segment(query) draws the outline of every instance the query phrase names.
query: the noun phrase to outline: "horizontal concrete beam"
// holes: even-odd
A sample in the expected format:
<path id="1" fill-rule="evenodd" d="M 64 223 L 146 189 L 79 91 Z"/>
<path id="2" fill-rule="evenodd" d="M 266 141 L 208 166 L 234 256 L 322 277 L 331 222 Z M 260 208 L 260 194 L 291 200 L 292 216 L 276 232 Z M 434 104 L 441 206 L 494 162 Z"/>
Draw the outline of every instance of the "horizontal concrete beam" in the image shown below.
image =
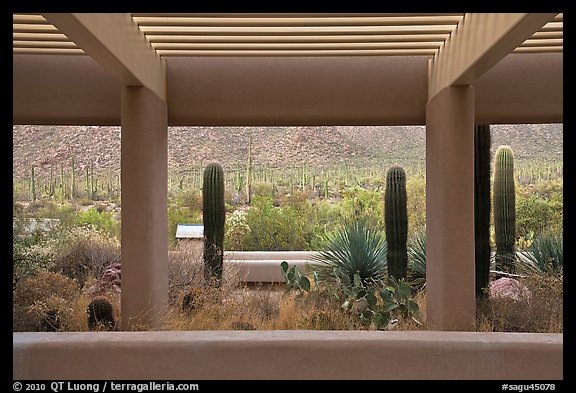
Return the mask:
<path id="1" fill-rule="evenodd" d="M 557 13 L 466 13 L 449 37 L 439 49 L 431 61 L 430 69 L 428 101 L 432 100 L 441 90 L 449 86 L 474 84 L 479 77 L 529 38 L 544 25 L 555 17 Z"/>
<path id="2" fill-rule="evenodd" d="M 296 58 L 172 58 L 167 60 L 168 96 L 168 125 L 191 126 L 365 125 L 424 125 L 427 96 L 427 57 Z M 120 82 L 87 56 L 13 55 L 13 124 L 93 125 L 120 125 Z M 511 54 L 483 75 L 476 83 L 476 122 L 494 124 L 563 122 L 563 54 Z"/>
<path id="3" fill-rule="evenodd" d="M 124 86 L 144 86 L 156 93 L 161 99 L 166 100 L 166 64 L 149 42 L 129 13 L 47 13 L 42 15 L 55 26 L 88 55 L 110 72 L 120 78 Z"/>
<path id="4" fill-rule="evenodd" d="M 13 333 L 13 379 L 75 380 L 79 379 L 92 380 L 253 380 L 332 379 L 353 380 L 386 379 L 409 380 L 558 380 L 563 378 L 563 334 L 489 333 L 463 332 L 410 331 L 404 332 L 348 331 L 162 331 L 158 332 Z"/>
<path id="5" fill-rule="evenodd" d="M 80 125 L 120 126 L 121 100 L 121 81 L 109 73 L 91 58 L 87 56 L 70 56 L 62 55 L 58 56 L 36 55 L 13 55 L 13 124 Z"/>
<path id="6" fill-rule="evenodd" d="M 563 54 L 510 54 L 480 77 L 474 85 L 475 95 L 475 124 L 518 123 L 548 123 L 563 122 L 563 90 L 564 86 L 563 77 Z"/>

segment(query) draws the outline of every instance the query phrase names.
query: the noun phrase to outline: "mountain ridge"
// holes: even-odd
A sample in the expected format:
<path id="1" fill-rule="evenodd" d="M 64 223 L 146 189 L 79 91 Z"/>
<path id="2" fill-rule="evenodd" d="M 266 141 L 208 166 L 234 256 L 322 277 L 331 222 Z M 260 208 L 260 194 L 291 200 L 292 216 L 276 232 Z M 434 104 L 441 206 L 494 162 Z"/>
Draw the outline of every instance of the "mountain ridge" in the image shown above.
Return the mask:
<path id="1" fill-rule="evenodd" d="M 411 160 L 425 162 L 425 126 L 327 126 L 323 127 L 168 127 L 168 164 L 170 173 L 178 173 L 214 160 L 220 162 L 227 168 L 235 168 L 239 165 L 245 165 L 248 152 L 248 135 L 253 134 L 252 152 L 254 165 L 262 165 L 282 167 L 306 164 L 310 166 L 333 166 L 346 164 L 352 166 L 367 166 L 386 160 Z M 62 163 L 68 167 L 74 158 L 76 170 L 81 174 L 92 162 L 96 173 L 118 173 L 120 169 L 120 149 L 121 127 L 85 126 L 13 126 L 13 178 L 28 176 L 31 166 L 45 168 Z M 563 159 L 563 124 L 492 125 L 492 150 L 503 144 L 511 145 L 517 160 L 559 161 Z"/>

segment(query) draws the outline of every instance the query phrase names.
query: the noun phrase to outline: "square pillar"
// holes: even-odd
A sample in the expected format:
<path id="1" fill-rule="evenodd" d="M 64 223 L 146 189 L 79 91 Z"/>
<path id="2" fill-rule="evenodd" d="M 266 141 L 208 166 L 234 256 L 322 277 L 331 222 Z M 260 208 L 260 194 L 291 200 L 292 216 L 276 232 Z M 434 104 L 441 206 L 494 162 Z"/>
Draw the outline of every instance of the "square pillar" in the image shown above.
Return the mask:
<path id="1" fill-rule="evenodd" d="M 121 311 L 121 326 L 122 330 L 137 329 L 152 329 L 160 327 L 168 305 L 168 230 L 167 205 L 167 104 L 149 89 L 144 87 L 129 86 L 122 89 L 121 112 L 121 239 L 122 278 Z"/>
<path id="2" fill-rule="evenodd" d="M 475 318 L 474 199 L 474 140 L 473 136 L 474 118 L 474 91 L 472 86 L 452 86 L 444 89 L 426 105 L 426 219 L 427 241 L 426 304 L 427 324 L 431 330 L 474 330 Z"/>

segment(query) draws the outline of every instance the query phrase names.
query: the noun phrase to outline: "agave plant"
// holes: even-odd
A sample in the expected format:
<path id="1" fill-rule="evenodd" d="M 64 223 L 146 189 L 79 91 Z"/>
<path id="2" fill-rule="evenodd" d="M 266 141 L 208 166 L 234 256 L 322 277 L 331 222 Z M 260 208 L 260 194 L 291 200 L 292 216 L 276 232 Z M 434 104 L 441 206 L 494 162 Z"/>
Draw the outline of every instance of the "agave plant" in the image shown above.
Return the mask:
<path id="1" fill-rule="evenodd" d="M 533 240 L 532 244 L 527 252 L 521 252 L 517 253 L 517 259 L 520 270 L 526 273 L 557 273 L 562 274 L 563 268 L 563 239 L 562 235 L 548 233 L 537 237 Z"/>
<path id="2" fill-rule="evenodd" d="M 343 224 L 341 229 L 334 234 L 326 236 L 322 241 L 320 251 L 311 259 L 318 264 L 315 267 L 319 281 L 330 281 L 335 279 L 335 270 L 349 277 L 350 281 L 354 282 L 354 275 L 358 275 L 363 285 L 370 286 L 382 282 L 386 275 L 386 261 L 387 247 L 384 232 L 369 224 L 365 219 L 347 221 Z"/>
<path id="3" fill-rule="evenodd" d="M 412 286 L 421 288 L 425 285 L 426 277 L 426 231 L 420 231 L 413 236 L 408 246 L 408 275 L 407 280 Z"/>

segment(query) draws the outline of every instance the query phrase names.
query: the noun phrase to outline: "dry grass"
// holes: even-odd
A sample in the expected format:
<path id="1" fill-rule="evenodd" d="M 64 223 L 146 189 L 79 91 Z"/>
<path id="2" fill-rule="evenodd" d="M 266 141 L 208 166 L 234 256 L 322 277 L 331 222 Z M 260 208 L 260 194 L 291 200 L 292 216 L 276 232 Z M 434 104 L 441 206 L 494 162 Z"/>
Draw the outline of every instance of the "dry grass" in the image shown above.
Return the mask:
<path id="1" fill-rule="evenodd" d="M 184 310 L 180 307 L 172 307 L 166 319 L 164 329 L 169 330 L 328 330 L 367 330 L 373 328 L 362 324 L 356 316 L 341 309 L 341 302 L 329 291 L 315 291 L 313 288 L 311 292 L 285 291 L 284 286 L 263 285 L 252 287 L 237 282 L 232 285 L 224 285 L 220 288 L 205 288 L 195 291 L 193 310 Z M 426 326 L 411 320 L 401 320 L 396 327 L 397 330 L 422 330 Z M 424 318 L 425 308 L 425 295 L 419 292 L 415 297 L 421 308 Z"/>
<path id="2" fill-rule="evenodd" d="M 521 300 L 517 302 L 509 299 L 496 298 L 479 302 L 477 308 L 477 331 L 488 332 L 498 331 L 502 332 L 559 333 L 563 332 L 563 277 L 543 274 L 527 276 L 521 280 L 530 290 L 532 294 L 530 300 Z"/>
<path id="3" fill-rule="evenodd" d="M 318 290 L 313 287 L 310 292 L 286 291 L 284 285 L 248 285 L 242 282 L 238 271 L 226 264 L 221 288 L 204 284 L 201 252 L 191 244 L 182 244 L 169 255 L 170 305 L 162 330 L 190 331 L 195 330 L 366 330 L 374 327 L 362 325 L 357 317 L 341 309 L 341 300 L 336 299 L 334 290 Z M 37 274 L 21 281 L 14 290 L 13 319 L 13 331 L 57 330 L 62 331 L 88 331 L 87 308 L 92 296 L 82 291 L 77 281 L 60 274 L 42 271 Z M 479 302 L 477 309 L 477 331 L 486 332 L 500 331 L 523 332 L 563 332 L 563 276 L 534 275 L 521 280 L 533 292 L 530 303 L 499 299 Z M 426 297 L 424 291 L 419 291 L 412 298 L 418 303 L 421 313 L 418 323 L 412 320 L 400 320 L 394 329 L 403 331 L 426 330 Z M 120 320 L 120 296 L 109 295 L 109 299 L 114 307 L 117 321 Z M 184 296 L 193 292 L 192 307 L 183 310 Z M 96 281 L 92 275 L 85 283 L 85 287 L 89 287 Z M 58 326 L 45 326 L 53 321 Z M 135 326 L 133 330 L 147 330 Z"/>

